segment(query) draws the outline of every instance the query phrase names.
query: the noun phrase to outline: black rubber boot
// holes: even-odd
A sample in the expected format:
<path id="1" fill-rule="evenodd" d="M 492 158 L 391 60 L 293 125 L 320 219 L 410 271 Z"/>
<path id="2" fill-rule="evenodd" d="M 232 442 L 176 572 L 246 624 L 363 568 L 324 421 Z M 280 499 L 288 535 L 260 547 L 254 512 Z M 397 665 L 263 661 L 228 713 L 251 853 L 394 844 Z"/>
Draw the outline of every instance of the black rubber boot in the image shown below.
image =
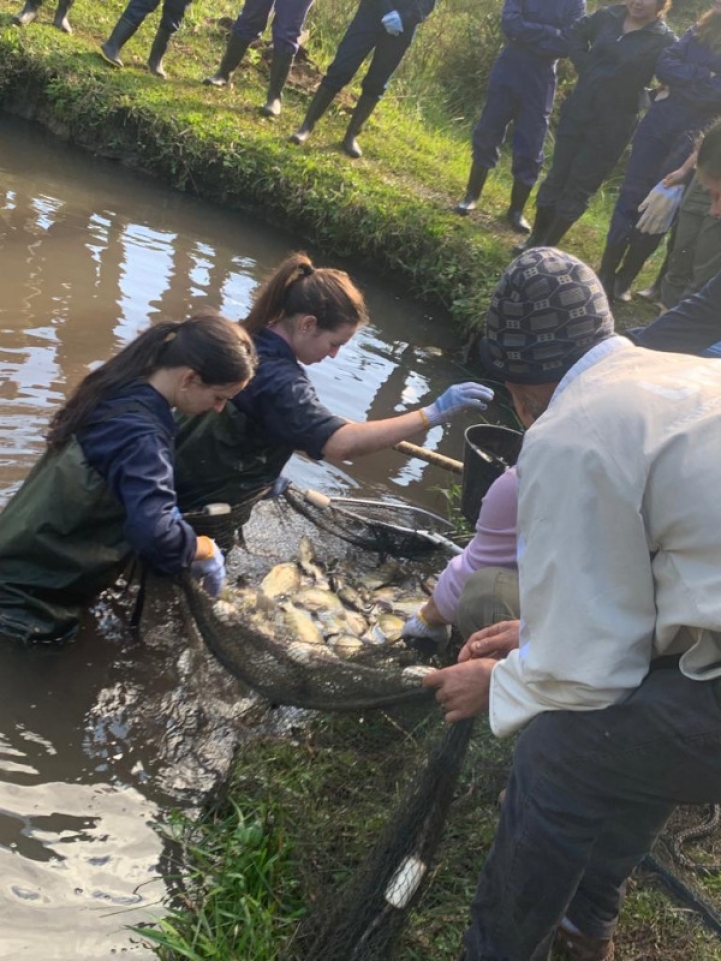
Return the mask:
<path id="1" fill-rule="evenodd" d="M 614 286 L 614 299 L 623 302 L 631 302 L 631 286 L 647 260 L 657 248 L 663 238 L 663 234 L 643 234 L 634 229 L 631 235 L 624 261 L 617 273 Z"/>
<path id="2" fill-rule="evenodd" d="M 557 214 L 554 218 L 546 233 L 544 246 L 556 247 L 575 222 L 575 218 L 571 219 L 563 217 Z"/>
<path id="3" fill-rule="evenodd" d="M 147 64 L 149 70 L 153 75 L 165 80 L 167 76 L 162 62 L 172 36 L 172 32 L 161 25 L 157 31 L 152 45 Z"/>
<path id="4" fill-rule="evenodd" d="M 532 248 L 546 245 L 546 235 L 554 220 L 556 215 L 554 206 L 537 206 L 533 228 L 531 234 L 525 242 L 514 246 L 514 252 L 518 254 Z"/>
<path id="5" fill-rule="evenodd" d="M 229 84 L 232 72 L 236 69 L 250 46 L 251 41 L 237 36 L 231 33 L 219 67 L 215 74 L 204 79 L 202 84 L 222 87 Z"/>
<path id="6" fill-rule="evenodd" d="M 73 31 L 68 19 L 68 13 L 72 4 L 73 0 L 59 0 L 53 21 L 53 26 L 65 33 L 71 35 Z"/>
<path id="7" fill-rule="evenodd" d="M 271 64 L 267 100 L 261 111 L 264 116 L 275 118 L 279 117 L 281 113 L 282 92 L 288 78 L 294 59 L 294 54 L 286 52 L 281 53 L 274 51 Z"/>
<path id="8" fill-rule="evenodd" d="M 528 185 L 518 179 L 514 179 L 512 190 L 509 210 L 506 215 L 506 219 L 508 223 L 515 232 L 521 234 L 529 234 L 532 228 L 522 213 L 532 189 L 532 185 Z"/>
<path id="9" fill-rule="evenodd" d="M 299 145 L 304 143 L 309 137 L 318 121 L 324 114 L 336 96 L 336 92 L 321 84 L 316 91 L 300 128 L 289 138 L 291 143 Z"/>
<path id="10" fill-rule="evenodd" d="M 345 153 L 353 159 L 359 159 L 362 155 L 362 150 L 356 139 L 362 130 L 363 126 L 374 110 L 379 101 L 379 97 L 362 94 L 357 103 L 342 142 L 342 147 Z"/>
<path id="11" fill-rule="evenodd" d="M 16 26 L 24 27 L 28 25 L 36 19 L 40 5 L 39 3 L 33 3 L 32 0 L 27 0 L 22 10 L 17 14 L 12 17 L 12 21 Z"/>
<path id="12" fill-rule="evenodd" d="M 125 44 L 134 34 L 137 30 L 139 25 L 133 23 L 128 19 L 121 17 L 116 25 L 107 41 L 103 44 L 100 47 L 104 59 L 114 66 L 120 68 L 124 67 L 119 55 L 120 51 Z"/>
<path id="13" fill-rule="evenodd" d="M 625 239 L 620 242 L 606 244 L 598 273 L 598 276 L 610 301 L 614 300 L 614 289 L 617 271 L 620 263 L 627 249 L 627 242 Z"/>
<path id="14" fill-rule="evenodd" d="M 453 209 L 455 213 L 461 216 L 467 216 L 471 211 L 475 210 L 485 184 L 488 173 L 488 168 L 482 166 L 473 160 L 471 168 L 464 198 L 456 204 Z"/>

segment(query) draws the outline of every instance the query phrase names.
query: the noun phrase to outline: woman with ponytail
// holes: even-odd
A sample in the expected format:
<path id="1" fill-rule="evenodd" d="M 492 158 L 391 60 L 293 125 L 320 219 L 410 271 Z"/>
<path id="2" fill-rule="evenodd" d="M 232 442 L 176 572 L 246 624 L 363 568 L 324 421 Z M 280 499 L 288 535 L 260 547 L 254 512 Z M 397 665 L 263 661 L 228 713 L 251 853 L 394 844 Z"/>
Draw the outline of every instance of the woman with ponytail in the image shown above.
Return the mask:
<path id="1" fill-rule="evenodd" d="M 212 594 L 218 592 L 225 578 L 222 555 L 211 539 L 197 536 L 177 509 L 173 469 L 174 409 L 189 415 L 221 410 L 245 386 L 254 373 L 256 358 L 251 339 L 235 324 L 215 314 L 203 314 L 182 323 L 162 323 L 146 331 L 114 357 L 86 377 L 51 421 L 45 452 L 0 515 L 0 636 L 29 641 L 65 641 L 75 634 L 83 608 L 101 591 L 111 585 L 134 554 L 167 575 L 189 569 Z"/>
<path id="2" fill-rule="evenodd" d="M 250 313 L 241 325 L 254 341 L 260 359 L 257 374 L 247 389 L 232 399 L 220 418 L 187 418 L 181 426 L 176 445 L 176 479 L 179 502 L 183 510 L 196 509 L 218 500 L 247 507 L 247 516 L 253 503 L 274 489 L 289 458 L 297 449 L 317 460 L 325 458 L 339 461 L 384 449 L 447 420 L 466 407 L 483 410 L 494 392 L 474 382 L 452 386 L 430 406 L 390 418 L 364 422 L 347 422 L 322 406 L 304 368 L 336 354 L 368 319 L 363 297 L 346 273 L 331 268 L 316 268 L 304 253 L 295 253 L 285 260 L 259 290 Z"/>

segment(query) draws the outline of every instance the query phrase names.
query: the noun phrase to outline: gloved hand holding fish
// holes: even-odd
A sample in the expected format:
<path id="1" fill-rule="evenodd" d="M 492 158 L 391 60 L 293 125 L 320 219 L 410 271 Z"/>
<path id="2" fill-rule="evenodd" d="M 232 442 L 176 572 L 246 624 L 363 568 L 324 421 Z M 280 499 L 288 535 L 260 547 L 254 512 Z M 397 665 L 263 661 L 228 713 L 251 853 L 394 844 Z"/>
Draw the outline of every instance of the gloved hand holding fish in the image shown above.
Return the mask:
<path id="1" fill-rule="evenodd" d="M 406 640 L 427 640 L 433 643 L 437 651 L 443 651 L 450 640 L 451 632 L 450 626 L 446 624 L 430 624 L 423 613 L 424 605 L 407 621 L 402 630 L 401 637 Z"/>
<path id="2" fill-rule="evenodd" d="M 224 557 L 218 545 L 209 537 L 202 535 L 198 538 L 199 547 L 204 550 L 205 556 L 200 557 L 191 564 L 191 575 L 199 580 L 206 591 L 211 597 L 218 597 L 226 581 L 226 570 Z"/>
<path id="3" fill-rule="evenodd" d="M 429 427 L 433 427 L 450 420 L 466 408 L 470 408 L 481 411 L 485 410 L 494 397 L 493 390 L 475 382 L 468 382 L 460 384 L 452 385 L 429 406 L 422 409 L 423 415 L 427 419 Z"/>

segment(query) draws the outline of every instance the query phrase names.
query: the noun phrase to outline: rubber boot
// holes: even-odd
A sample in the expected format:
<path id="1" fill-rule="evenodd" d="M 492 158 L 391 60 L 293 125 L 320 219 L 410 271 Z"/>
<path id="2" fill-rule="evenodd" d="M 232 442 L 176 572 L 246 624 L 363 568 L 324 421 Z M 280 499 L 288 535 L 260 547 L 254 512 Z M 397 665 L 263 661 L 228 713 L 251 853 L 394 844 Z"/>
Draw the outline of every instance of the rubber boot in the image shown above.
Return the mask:
<path id="1" fill-rule="evenodd" d="M 646 261 L 657 248 L 663 238 L 663 234 L 641 234 L 635 229 L 631 235 L 624 261 L 617 273 L 614 286 L 614 299 L 623 302 L 631 302 L 631 287 Z"/>
<path id="2" fill-rule="evenodd" d="M 362 94 L 357 103 L 348 126 L 342 143 L 342 147 L 346 154 L 355 160 L 362 156 L 362 151 L 356 139 L 360 133 L 365 123 L 372 113 L 379 102 L 379 97 Z"/>
<path id="3" fill-rule="evenodd" d="M 546 235 L 554 220 L 556 214 L 554 206 L 537 206 L 533 228 L 531 234 L 525 242 L 514 246 L 514 252 L 518 254 L 532 248 L 546 245 Z"/>
<path id="4" fill-rule="evenodd" d="M 36 19 L 40 4 L 33 3 L 32 0 L 26 0 L 26 2 L 20 13 L 13 16 L 12 21 L 16 26 L 24 27 L 28 25 Z"/>
<path id="5" fill-rule="evenodd" d="M 475 210 L 485 184 L 488 173 L 488 168 L 481 166 L 477 161 L 473 160 L 471 168 L 464 198 L 455 205 L 454 212 L 460 216 L 467 216 L 471 211 Z"/>
<path id="6" fill-rule="evenodd" d="M 289 138 L 291 143 L 299 145 L 304 143 L 309 137 L 318 121 L 325 113 L 336 96 L 336 92 L 322 84 L 317 89 L 315 94 L 300 128 Z"/>
<path id="7" fill-rule="evenodd" d="M 59 0 L 53 21 L 53 26 L 65 33 L 71 35 L 73 31 L 68 19 L 68 14 L 69 10 L 72 5 L 72 0 Z"/>
<path id="8" fill-rule="evenodd" d="M 100 48 L 104 59 L 114 66 L 120 68 L 124 67 L 119 55 L 121 49 L 137 30 L 139 25 L 133 23 L 127 19 L 121 16 L 107 41 Z"/>
<path id="9" fill-rule="evenodd" d="M 606 246 L 604 250 L 598 274 L 599 279 L 603 286 L 609 301 L 614 300 L 614 289 L 618 267 L 627 249 L 627 241 L 625 238 L 623 241 L 612 243 L 607 242 Z"/>
<path id="10" fill-rule="evenodd" d="M 545 246 L 556 247 L 575 222 L 576 218 L 571 219 L 563 217 L 557 214 L 546 232 L 545 241 Z"/>
<path id="11" fill-rule="evenodd" d="M 523 215 L 524 208 L 532 189 L 532 185 L 528 185 L 518 179 L 514 179 L 512 190 L 509 210 L 506 215 L 506 220 L 514 232 L 521 234 L 529 234 L 531 231 L 531 226 Z"/>
<path id="12" fill-rule="evenodd" d="M 151 49 L 147 63 L 149 71 L 154 75 L 165 80 L 167 76 L 162 63 L 165 54 L 172 36 L 172 32 L 162 25 L 158 27 Z"/>
<path id="13" fill-rule="evenodd" d="M 231 33 L 219 67 L 215 74 L 204 79 L 202 84 L 222 87 L 229 84 L 232 72 L 236 69 L 250 46 L 251 41 Z"/>
<path id="14" fill-rule="evenodd" d="M 286 52 L 279 52 L 274 50 L 270 71 L 267 101 L 260 111 L 265 117 L 278 118 L 281 113 L 282 92 L 287 80 L 294 61 L 294 54 Z"/>

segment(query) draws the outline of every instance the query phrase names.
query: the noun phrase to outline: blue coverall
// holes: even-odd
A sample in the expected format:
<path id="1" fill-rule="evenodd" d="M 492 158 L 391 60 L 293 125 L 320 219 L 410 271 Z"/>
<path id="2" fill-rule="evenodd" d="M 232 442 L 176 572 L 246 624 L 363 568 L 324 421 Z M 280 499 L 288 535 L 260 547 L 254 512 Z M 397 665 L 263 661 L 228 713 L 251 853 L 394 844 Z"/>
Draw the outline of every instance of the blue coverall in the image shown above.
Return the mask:
<path id="1" fill-rule="evenodd" d="M 232 29 L 234 35 L 249 42 L 257 40 L 266 28 L 271 12 L 274 12 L 272 27 L 273 47 L 276 52 L 296 55 L 299 45 L 299 39 L 307 16 L 315 0 L 247 0 Z"/>
<path id="2" fill-rule="evenodd" d="M 172 34 L 178 31 L 183 20 L 187 8 L 193 0 L 163 0 L 163 4 L 160 27 Z M 145 18 L 159 6 L 161 0 L 130 0 L 122 16 L 125 19 L 138 26 L 143 22 Z"/>
<path id="3" fill-rule="evenodd" d="M 659 54 L 677 38 L 664 21 L 659 19 L 638 30 L 623 33 L 627 11 L 625 4 L 602 8 L 577 22 L 572 31 L 569 55 L 579 74 L 579 80 L 562 108 L 551 169 L 538 191 L 537 207 L 555 208 L 556 214 L 572 224 L 583 215 L 591 198 L 614 168 L 635 129 L 645 88 L 652 79 Z"/>
<path id="4" fill-rule="evenodd" d="M 361 0 L 356 13 L 340 43 L 334 59 L 321 83 L 336 94 L 349 83 L 368 55 L 373 52 L 371 64 L 362 82 L 362 90 L 366 96 L 380 98 L 384 93 L 392 75 L 401 62 L 414 37 L 416 27 L 429 16 L 435 5 L 435 0 Z M 398 12 L 403 22 L 403 32 L 396 36 L 389 35 L 381 21 L 383 17 L 394 9 Z"/>
<path id="5" fill-rule="evenodd" d="M 497 164 L 508 125 L 514 120 L 512 173 L 514 178 L 529 186 L 535 183 L 544 158 L 543 148 L 556 89 L 556 60 L 568 55 L 571 26 L 585 13 L 585 0 L 505 0 L 501 24 L 507 43 L 495 62 L 490 75 L 484 109 L 473 133 L 473 160 L 485 169 L 493 169 Z"/>
<path id="6" fill-rule="evenodd" d="M 712 51 L 697 40 L 695 25 L 682 38 L 662 52 L 656 65 L 656 78 L 670 90 L 665 99 L 655 101 L 640 124 L 634 138 L 630 159 L 608 232 L 607 243 L 619 243 L 625 241 L 638 218 L 638 207 L 653 187 L 666 175 L 682 166 L 693 150 L 697 134 L 721 114 L 721 54 Z"/>

